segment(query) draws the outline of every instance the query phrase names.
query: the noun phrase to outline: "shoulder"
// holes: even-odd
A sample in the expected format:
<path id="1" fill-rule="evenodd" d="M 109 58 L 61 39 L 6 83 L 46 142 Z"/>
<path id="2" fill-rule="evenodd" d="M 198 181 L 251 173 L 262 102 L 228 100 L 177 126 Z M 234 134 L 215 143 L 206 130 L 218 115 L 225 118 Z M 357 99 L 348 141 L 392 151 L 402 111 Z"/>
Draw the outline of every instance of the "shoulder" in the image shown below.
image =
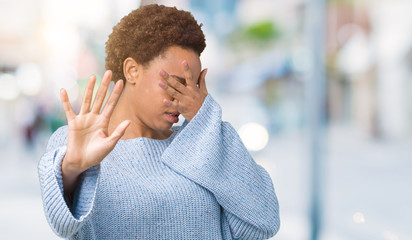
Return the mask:
<path id="1" fill-rule="evenodd" d="M 67 137 L 68 131 L 68 125 L 65 125 L 60 127 L 51 135 L 50 139 L 51 138 L 56 138 Z"/>

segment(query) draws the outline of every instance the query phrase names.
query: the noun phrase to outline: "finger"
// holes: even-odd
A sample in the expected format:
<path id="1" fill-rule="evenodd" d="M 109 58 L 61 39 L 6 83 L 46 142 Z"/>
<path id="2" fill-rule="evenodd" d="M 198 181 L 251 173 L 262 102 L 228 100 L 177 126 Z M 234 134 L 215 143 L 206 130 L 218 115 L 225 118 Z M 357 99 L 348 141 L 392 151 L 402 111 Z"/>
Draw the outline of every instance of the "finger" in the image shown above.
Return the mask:
<path id="1" fill-rule="evenodd" d="M 159 73 L 165 81 L 166 80 L 169 78 L 169 74 L 163 70 L 160 70 Z"/>
<path id="2" fill-rule="evenodd" d="M 103 110 L 102 115 L 105 119 L 107 121 L 109 120 L 112 113 L 119 97 L 122 89 L 123 87 L 123 80 L 118 80 L 116 83 L 114 88 L 112 92 L 108 101 Z"/>
<path id="3" fill-rule="evenodd" d="M 201 73 L 199 79 L 199 87 L 201 90 L 206 92 L 207 94 L 207 90 L 205 81 L 205 77 L 207 73 L 208 69 L 204 69 Z"/>
<path id="4" fill-rule="evenodd" d="M 129 120 L 125 120 L 117 126 L 113 133 L 108 137 L 109 143 L 110 141 L 113 145 L 113 147 L 124 134 L 128 126 L 130 125 L 131 121 Z"/>
<path id="5" fill-rule="evenodd" d="M 106 71 L 103 77 L 102 81 L 100 85 L 93 104 L 92 111 L 94 113 L 99 114 L 102 105 L 109 85 L 112 74 L 113 73 L 109 70 L 107 71 Z"/>
<path id="6" fill-rule="evenodd" d="M 172 87 L 170 86 L 166 83 L 162 81 L 161 82 L 160 80 L 158 85 L 168 93 L 172 98 L 179 99 L 181 98 L 182 94 Z"/>
<path id="7" fill-rule="evenodd" d="M 172 101 L 165 99 L 163 101 L 165 105 L 177 110 L 179 110 L 179 105 L 177 100 Z"/>
<path id="8" fill-rule="evenodd" d="M 66 117 L 68 122 L 75 118 L 76 116 L 76 115 L 73 110 L 69 101 L 69 99 L 66 90 L 62 88 L 60 91 L 60 96 L 61 100 L 65 113 Z"/>
<path id="9" fill-rule="evenodd" d="M 176 79 L 179 77 L 172 75 L 166 78 L 164 77 L 167 73 L 162 70 L 158 73 L 162 76 L 169 86 L 173 87 L 174 89 L 183 94 L 185 94 L 185 93 L 187 90 L 186 86 Z"/>
<path id="10" fill-rule="evenodd" d="M 94 87 L 96 79 L 96 77 L 97 76 L 94 75 L 90 76 L 88 82 L 83 100 L 83 102 L 80 110 L 80 114 L 84 114 L 89 112 L 90 110 L 91 102 L 93 94 Z"/>
<path id="11" fill-rule="evenodd" d="M 190 70 L 189 66 L 186 60 L 185 59 L 182 63 L 184 70 L 184 76 L 186 80 L 187 85 L 189 85 L 193 87 L 196 87 L 196 81 L 195 83 L 193 79 L 192 72 Z"/>

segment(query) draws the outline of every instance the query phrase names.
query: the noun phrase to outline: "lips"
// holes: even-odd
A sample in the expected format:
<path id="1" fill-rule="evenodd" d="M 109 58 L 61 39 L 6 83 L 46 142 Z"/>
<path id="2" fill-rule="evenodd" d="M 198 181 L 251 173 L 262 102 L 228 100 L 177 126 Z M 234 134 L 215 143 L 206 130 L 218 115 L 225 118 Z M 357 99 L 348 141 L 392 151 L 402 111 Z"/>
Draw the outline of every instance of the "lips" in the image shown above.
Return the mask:
<path id="1" fill-rule="evenodd" d="M 180 113 L 176 111 L 174 112 L 166 112 L 167 114 L 173 116 L 173 117 L 177 117 L 181 114 Z"/>
<path id="2" fill-rule="evenodd" d="M 165 114 L 167 121 L 173 124 L 173 123 L 177 123 L 179 120 L 178 116 L 181 114 L 178 112 L 166 112 Z"/>

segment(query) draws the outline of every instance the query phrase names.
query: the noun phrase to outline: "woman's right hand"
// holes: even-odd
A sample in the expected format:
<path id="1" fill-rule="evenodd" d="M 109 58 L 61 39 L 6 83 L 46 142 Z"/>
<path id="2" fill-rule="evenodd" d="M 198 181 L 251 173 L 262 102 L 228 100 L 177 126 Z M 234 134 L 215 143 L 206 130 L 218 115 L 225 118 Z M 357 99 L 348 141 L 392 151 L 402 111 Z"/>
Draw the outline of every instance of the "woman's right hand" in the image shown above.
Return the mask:
<path id="1" fill-rule="evenodd" d="M 90 77 L 87 86 L 79 114 L 77 116 L 74 112 L 69 101 L 67 93 L 65 89 L 61 89 L 60 93 L 61 101 L 63 105 L 68 124 L 68 128 L 67 151 L 62 163 L 62 167 L 63 181 L 65 186 L 65 190 L 70 193 L 74 188 L 76 178 L 83 172 L 89 168 L 98 164 L 111 152 L 118 141 L 123 135 L 130 123 L 130 120 L 126 120 L 119 124 L 115 130 L 110 136 L 108 133 L 108 126 L 111 115 L 122 90 L 123 84 L 122 80 L 117 81 L 108 101 L 100 115 L 100 111 L 113 73 L 109 69 L 104 75 L 98 90 L 92 108 L 91 103 L 96 78 L 94 75 Z"/>

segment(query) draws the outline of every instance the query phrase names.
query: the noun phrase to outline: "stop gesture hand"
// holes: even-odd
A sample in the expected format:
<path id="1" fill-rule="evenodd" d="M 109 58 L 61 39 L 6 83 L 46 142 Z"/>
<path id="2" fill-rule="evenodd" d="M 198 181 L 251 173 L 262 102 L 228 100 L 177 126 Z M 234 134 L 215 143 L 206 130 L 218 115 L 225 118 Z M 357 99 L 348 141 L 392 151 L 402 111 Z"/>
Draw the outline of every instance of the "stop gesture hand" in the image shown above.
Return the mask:
<path id="1" fill-rule="evenodd" d="M 62 163 L 62 169 L 64 188 L 69 192 L 73 189 L 77 176 L 81 173 L 89 168 L 98 164 L 111 152 L 118 140 L 122 137 L 131 121 L 126 120 L 119 124 L 110 136 L 108 132 L 108 126 L 111 115 L 122 90 L 123 85 L 123 81 L 119 80 L 116 84 L 110 97 L 101 114 L 100 112 L 110 81 L 112 72 L 107 70 L 103 77 L 102 82 L 98 90 L 92 108 L 91 103 L 96 77 L 92 75 L 89 79 L 79 114 L 75 114 L 70 104 L 66 90 L 62 89 L 60 93 L 61 101 L 63 105 L 68 124 L 68 128 L 67 151 Z"/>

